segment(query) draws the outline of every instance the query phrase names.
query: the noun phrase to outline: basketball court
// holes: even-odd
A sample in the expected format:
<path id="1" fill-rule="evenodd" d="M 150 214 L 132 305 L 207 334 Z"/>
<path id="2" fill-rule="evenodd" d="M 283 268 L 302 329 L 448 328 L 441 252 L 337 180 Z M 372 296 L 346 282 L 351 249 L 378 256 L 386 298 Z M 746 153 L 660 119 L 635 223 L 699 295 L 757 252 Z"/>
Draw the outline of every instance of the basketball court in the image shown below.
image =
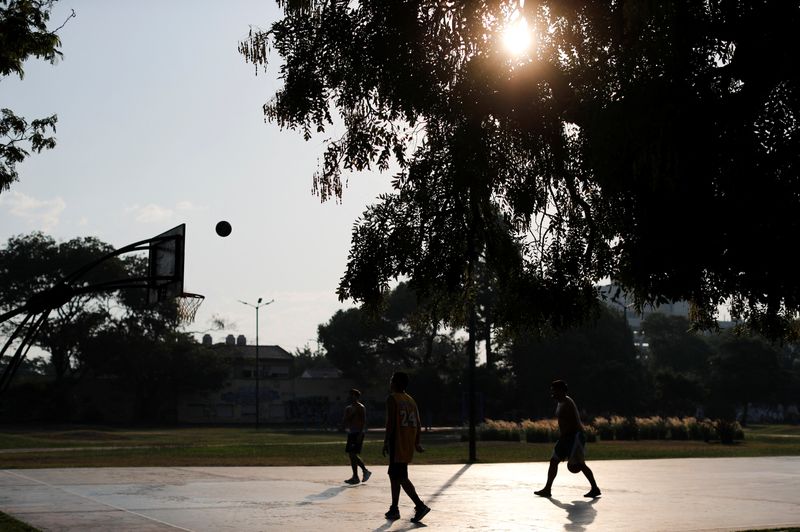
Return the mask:
<path id="1" fill-rule="evenodd" d="M 798 492 L 800 457 L 740 458 L 603 461 L 590 463 L 604 495 L 591 501 L 582 497 L 589 487 L 583 475 L 572 475 L 562 467 L 554 486 L 552 500 L 534 496 L 533 490 L 541 487 L 546 475 L 547 463 L 411 466 L 410 473 L 419 493 L 432 510 L 419 526 L 408 521 L 414 512 L 410 501 L 401 494 L 401 520 L 390 522 L 382 518 L 389 505 L 389 486 L 384 466 L 375 467 L 368 483 L 352 486 L 342 483 L 351 473 L 344 456 L 341 467 L 126 468 L 0 470 L 0 510 L 43 530 L 78 531 L 134 530 L 139 531 L 188 530 L 192 531 L 335 530 L 395 531 L 426 527 L 441 530 L 564 530 L 569 531 L 646 530 L 650 531 L 735 530 L 800 525 L 800 498 Z"/>

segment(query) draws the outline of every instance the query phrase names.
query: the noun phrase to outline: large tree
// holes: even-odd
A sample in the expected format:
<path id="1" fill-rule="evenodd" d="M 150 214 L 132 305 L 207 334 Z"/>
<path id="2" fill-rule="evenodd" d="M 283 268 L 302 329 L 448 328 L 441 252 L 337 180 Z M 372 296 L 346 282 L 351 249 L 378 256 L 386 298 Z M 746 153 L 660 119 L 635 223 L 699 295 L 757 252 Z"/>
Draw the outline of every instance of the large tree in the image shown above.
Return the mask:
<path id="1" fill-rule="evenodd" d="M 680 316 L 669 316 L 652 311 L 642 322 L 642 328 L 649 347 L 647 352 L 652 371 L 667 370 L 680 373 L 690 373 L 696 376 L 703 376 L 707 373 L 708 360 L 713 351 L 712 347 L 701 333 L 691 330 L 691 325 L 688 319 Z"/>
<path id="2" fill-rule="evenodd" d="M 638 414 L 644 410 L 649 398 L 649 391 L 645 380 L 646 372 L 633 341 L 632 332 L 620 312 L 603 307 L 596 321 L 549 333 L 538 330 L 517 334 L 507 342 L 506 357 L 516 381 L 517 402 L 523 416 L 552 416 L 553 401 L 549 396 L 549 383 L 555 379 L 565 379 L 573 391 L 570 395 L 578 398 L 578 402 L 595 414 Z M 581 402 L 580 396 L 588 399 Z"/>
<path id="3" fill-rule="evenodd" d="M 178 326 L 175 303 L 171 301 L 152 305 L 147 302 L 147 295 L 144 289 L 116 291 L 97 291 L 86 293 L 77 293 L 52 311 L 33 340 L 34 344 L 50 354 L 49 362 L 58 381 L 82 368 L 82 345 L 85 340 L 111 327 L 124 327 L 152 340 L 160 340 L 174 333 Z M 111 253 L 114 247 L 94 237 L 80 237 L 60 242 L 40 231 L 11 237 L 0 251 L 0 312 L 6 312 L 21 306 L 37 294 L 41 294 L 69 275 Z M 100 262 L 81 277 L 81 281 L 88 285 L 143 276 L 147 266 L 145 257 L 130 255 L 125 257 L 112 257 Z M 10 332 L 17 324 L 21 315 L 2 324 L 2 332 Z"/>
<path id="4" fill-rule="evenodd" d="M 440 320 L 431 317 L 431 310 L 418 303 L 416 296 L 406 283 L 401 283 L 387 293 L 382 305 L 378 310 L 366 306 L 337 311 L 328 322 L 318 326 L 318 340 L 325 353 L 325 357 L 348 377 L 362 384 L 373 384 L 387 381 L 394 369 L 414 370 L 420 368 L 429 368 L 435 371 L 445 371 L 449 369 L 447 360 L 454 350 L 454 343 L 450 335 L 439 329 Z"/>
<path id="5" fill-rule="evenodd" d="M 790 373 L 781 369 L 779 362 L 780 351 L 776 346 L 757 337 L 738 336 L 727 332 L 719 338 L 716 355 L 710 360 L 710 387 L 709 406 L 710 414 L 724 417 L 732 415 L 734 409 L 740 407 L 742 411 L 740 419 L 743 424 L 747 422 L 749 404 L 759 402 L 776 404 L 780 401 L 781 392 L 786 382 L 791 379 Z"/>
<path id="6" fill-rule="evenodd" d="M 197 343 L 189 334 L 170 332 L 157 339 L 142 333 L 141 329 L 128 323 L 116 323 L 113 327 L 84 340 L 82 347 L 85 370 L 82 381 L 84 387 L 90 391 L 93 385 L 99 385 L 97 389 L 108 393 L 108 386 L 110 382 L 116 397 L 121 396 L 133 405 L 132 420 L 140 422 L 174 422 L 178 400 L 182 394 L 219 389 L 229 375 L 229 369 L 224 359 L 207 347 Z M 100 396 L 90 398 L 95 403 L 112 399 Z"/>
<path id="7" fill-rule="evenodd" d="M 44 292 L 69 274 L 109 253 L 113 247 L 93 237 L 79 238 L 57 243 L 52 237 L 39 232 L 29 234 L 11 237 L 4 248 L 0 250 L 0 276 L 4 281 L 0 287 L 0 310 L 8 311 L 24 304 L 35 294 Z M 53 311 L 34 340 L 35 344 L 50 354 L 50 362 L 57 379 L 62 379 L 73 371 L 79 364 L 79 348 L 81 340 L 94 334 L 110 322 L 114 299 L 110 293 L 77 295 Z M 116 258 L 106 262 L 88 273 L 87 281 L 94 282 L 125 276 L 124 262 Z M 7 330 L 16 326 L 16 319 L 3 324 Z"/>
<path id="8" fill-rule="evenodd" d="M 62 55 L 59 49 L 61 45 L 57 32 L 60 28 L 52 30 L 48 28 L 51 11 L 56 0 L 0 0 L 0 80 L 10 75 L 17 75 L 21 80 L 24 76 L 24 63 L 31 57 L 42 59 L 54 64 Z M 56 129 L 57 115 L 31 120 L 15 114 L 11 109 L 3 108 L 0 111 L 0 193 L 10 187 L 11 183 L 18 179 L 17 165 L 30 155 L 30 151 L 38 152 L 55 147 L 55 138 L 47 135 Z M 75 15 L 73 10 L 70 18 Z"/>
<path id="9" fill-rule="evenodd" d="M 592 306 L 591 285 L 610 276 L 642 302 L 687 299 L 695 304 L 694 321 L 709 325 L 720 303 L 731 298 L 733 316 L 748 317 L 753 327 L 773 337 L 789 333 L 788 319 L 800 309 L 800 285 L 787 257 L 799 228 L 800 184 L 798 177 L 800 92 L 793 31 L 800 21 L 800 4 L 773 0 L 647 1 L 542 0 L 538 2 L 417 0 L 412 2 L 317 0 L 281 1 L 285 16 L 266 30 L 253 32 L 239 47 L 250 62 L 266 66 L 272 48 L 280 55 L 283 86 L 265 107 L 266 116 L 284 127 L 301 129 L 307 137 L 341 121 L 345 134 L 328 140 L 324 162 L 313 182 L 323 200 L 343 194 L 342 170 L 388 169 L 393 158 L 399 167 L 394 192 L 382 198 L 355 227 L 350 261 L 339 295 L 365 301 L 375 298 L 391 278 L 406 274 L 419 289 L 446 286 L 470 296 L 475 265 L 481 255 L 513 293 L 527 297 L 532 319 L 554 314 L 577 318 Z M 500 44 L 504 30 L 525 18 L 536 45 L 524 55 L 509 55 Z"/>

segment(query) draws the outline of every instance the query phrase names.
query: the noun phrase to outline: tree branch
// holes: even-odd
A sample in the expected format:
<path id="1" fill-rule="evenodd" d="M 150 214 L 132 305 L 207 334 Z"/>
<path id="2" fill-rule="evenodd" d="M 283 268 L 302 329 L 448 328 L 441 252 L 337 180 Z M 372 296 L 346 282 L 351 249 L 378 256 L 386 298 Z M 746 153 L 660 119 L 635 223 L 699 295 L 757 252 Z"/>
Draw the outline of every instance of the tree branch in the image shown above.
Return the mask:
<path id="1" fill-rule="evenodd" d="M 71 9 L 71 13 L 60 26 L 51 32 L 49 33 L 54 34 L 55 34 L 59 31 L 64 27 L 65 27 L 69 20 L 76 17 L 76 13 L 74 9 Z"/>

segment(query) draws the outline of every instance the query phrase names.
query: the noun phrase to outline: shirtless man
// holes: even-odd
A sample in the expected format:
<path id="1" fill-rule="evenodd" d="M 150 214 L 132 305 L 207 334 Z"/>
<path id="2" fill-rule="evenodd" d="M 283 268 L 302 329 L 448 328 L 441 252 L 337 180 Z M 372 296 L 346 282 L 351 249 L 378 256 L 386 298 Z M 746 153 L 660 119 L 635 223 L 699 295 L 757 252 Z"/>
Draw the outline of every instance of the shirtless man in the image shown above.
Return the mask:
<path id="1" fill-rule="evenodd" d="M 366 469 L 365 465 L 358 455 L 361 451 L 366 430 L 366 410 L 364 405 L 359 402 L 360 396 L 360 391 L 356 389 L 351 389 L 349 393 L 350 403 L 345 409 L 342 425 L 348 433 L 345 451 L 349 456 L 352 469 L 352 477 L 344 481 L 349 484 L 356 484 L 367 481 L 371 475 L 370 471 Z M 357 474 L 359 466 L 362 470 L 362 480 L 360 480 Z"/>
<path id="2" fill-rule="evenodd" d="M 559 438 L 556 444 L 550 462 L 547 481 L 544 488 L 533 493 L 546 498 L 551 497 L 551 487 L 557 474 L 559 463 L 570 458 L 572 452 L 579 452 L 578 462 L 580 469 L 589 481 L 591 486 L 590 491 L 583 496 L 593 498 L 600 496 L 601 492 L 595 481 L 593 473 L 582 459 L 584 446 L 586 441 L 583 426 L 581 422 L 577 407 L 572 398 L 566 395 L 568 388 L 566 382 L 557 379 L 550 384 L 551 397 L 557 401 L 556 415 L 558 420 L 559 430 Z"/>

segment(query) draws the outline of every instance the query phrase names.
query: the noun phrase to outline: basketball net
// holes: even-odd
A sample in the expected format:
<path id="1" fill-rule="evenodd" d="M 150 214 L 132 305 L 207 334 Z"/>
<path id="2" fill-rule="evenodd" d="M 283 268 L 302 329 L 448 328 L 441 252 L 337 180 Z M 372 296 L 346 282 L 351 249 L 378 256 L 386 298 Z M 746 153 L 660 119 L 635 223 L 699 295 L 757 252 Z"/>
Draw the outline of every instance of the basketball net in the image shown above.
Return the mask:
<path id="1" fill-rule="evenodd" d="M 179 321 L 183 324 L 188 324 L 194 321 L 196 313 L 204 300 L 204 296 L 202 295 L 190 293 L 183 293 L 178 296 L 175 299 L 177 306 L 177 316 Z"/>

